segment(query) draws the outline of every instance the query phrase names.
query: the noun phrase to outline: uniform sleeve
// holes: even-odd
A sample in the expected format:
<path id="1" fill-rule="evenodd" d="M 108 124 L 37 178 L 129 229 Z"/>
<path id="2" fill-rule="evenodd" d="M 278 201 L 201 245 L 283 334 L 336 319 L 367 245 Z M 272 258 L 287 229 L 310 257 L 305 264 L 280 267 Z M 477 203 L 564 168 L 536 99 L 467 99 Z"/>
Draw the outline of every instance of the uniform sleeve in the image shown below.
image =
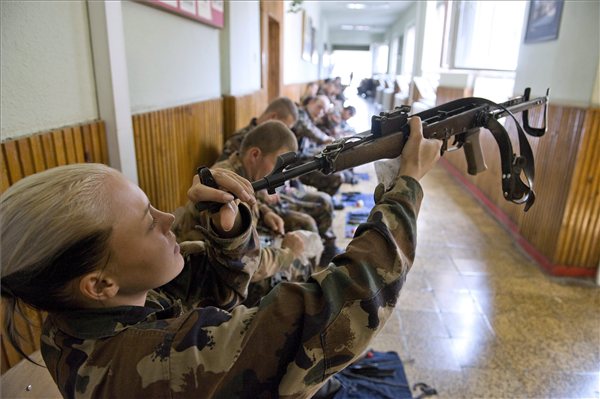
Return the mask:
<path id="1" fill-rule="evenodd" d="M 305 137 L 316 143 L 320 145 L 325 143 L 329 138 L 329 136 L 318 128 L 314 123 L 306 118 L 300 118 L 294 127 L 294 131 L 299 139 Z"/>
<path id="2" fill-rule="evenodd" d="M 211 322 L 202 308 L 190 315 L 174 343 L 172 357 L 173 375 L 189 375 L 189 364 L 199 361 L 198 370 L 210 370 L 210 373 L 194 373 L 197 377 L 195 384 L 210 392 L 218 392 L 220 397 L 235 397 L 240 395 L 241 384 L 252 391 L 255 397 L 310 397 L 327 378 L 340 371 L 360 356 L 368 347 L 371 340 L 381 329 L 393 311 L 401 288 L 414 259 L 416 244 L 416 220 L 422 198 L 421 188 L 417 181 L 409 177 L 400 177 L 390 191 L 383 193 L 383 187 L 378 187 L 375 206 L 371 212 L 367 223 L 360 226 L 344 254 L 336 256 L 326 269 L 313 275 L 307 283 L 280 283 L 262 300 L 257 308 L 236 307 L 231 313 L 221 313 Z M 196 343 L 199 322 L 203 333 L 211 337 L 210 346 Z M 195 345 L 194 359 L 188 359 L 190 345 Z"/>
<path id="3" fill-rule="evenodd" d="M 253 276 L 251 281 L 256 282 L 272 276 L 276 273 L 281 270 L 289 269 L 295 257 L 291 249 L 287 248 L 266 247 L 262 247 L 260 253 L 261 251 L 260 261 L 258 269 Z"/>
<path id="4" fill-rule="evenodd" d="M 246 298 L 248 285 L 258 267 L 260 259 L 260 247 L 256 231 L 252 226 L 252 220 L 249 209 L 244 205 L 239 206 L 243 222 L 243 232 L 235 238 L 223 238 L 219 237 L 208 220 L 204 220 L 201 224 L 208 227 L 201 229 L 204 240 L 200 242 L 185 242 L 181 244 L 182 254 L 186 262 L 183 272 L 161 289 L 174 298 L 182 299 L 189 306 L 214 306 L 224 309 L 230 309 L 242 302 Z"/>

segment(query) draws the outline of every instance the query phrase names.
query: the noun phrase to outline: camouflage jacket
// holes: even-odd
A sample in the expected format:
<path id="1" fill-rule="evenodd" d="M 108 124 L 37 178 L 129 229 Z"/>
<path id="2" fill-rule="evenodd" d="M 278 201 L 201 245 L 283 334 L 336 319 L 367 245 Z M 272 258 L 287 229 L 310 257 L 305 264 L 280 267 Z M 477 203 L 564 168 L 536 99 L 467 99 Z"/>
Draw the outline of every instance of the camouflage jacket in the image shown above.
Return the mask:
<path id="1" fill-rule="evenodd" d="M 326 133 L 319 129 L 312 120 L 309 114 L 306 110 L 302 108 L 298 108 L 298 119 L 292 129 L 296 135 L 299 140 L 305 139 L 314 144 L 320 145 L 324 144 L 329 137 Z"/>
<path id="2" fill-rule="evenodd" d="M 385 193 L 381 185 L 376 189 L 375 202 L 367 223 L 359 226 L 345 253 L 336 256 L 327 268 L 316 274 L 306 283 L 280 283 L 254 308 L 239 306 L 227 311 L 212 307 L 196 308 L 183 313 L 177 303 L 166 297 L 149 297 L 147 306 L 92 310 L 50 316 L 43 339 L 44 359 L 65 397 L 150 398 L 231 398 L 250 397 L 309 398 L 329 377 L 343 369 L 361 355 L 392 313 L 402 286 L 414 259 L 417 233 L 416 220 L 422 196 L 420 185 L 412 178 L 402 177 Z M 223 240 L 228 255 L 241 255 L 243 251 L 235 251 Z M 249 237 L 237 241 L 237 248 L 248 247 Z M 253 259 L 247 256 L 240 262 L 229 262 L 238 266 Z M 195 286 L 197 281 L 189 281 L 189 287 Z"/>
<path id="3" fill-rule="evenodd" d="M 252 282 L 256 282 L 272 276 L 278 272 L 282 272 L 291 279 L 295 281 L 296 270 L 298 265 L 293 264 L 296 259 L 291 249 L 287 248 L 262 247 L 260 251 L 260 261 L 258 269 L 252 278 Z M 175 213 L 176 218 L 172 227 L 172 230 L 177 238 L 178 242 L 185 241 L 194 241 L 203 240 L 203 232 L 195 227 L 202 223 L 199 218 L 199 214 L 191 203 L 188 203 L 185 208 L 179 208 Z M 248 178 L 246 172 L 241 162 L 237 151 L 226 160 L 217 163 L 212 166 L 230 170 L 243 177 Z M 259 230 L 263 231 L 267 228 L 260 228 L 260 218 L 269 212 L 274 212 L 269 206 L 258 202 L 252 209 L 252 213 L 254 226 L 259 226 Z"/>
<path id="4" fill-rule="evenodd" d="M 256 127 L 257 127 L 257 118 L 252 118 L 249 124 L 245 127 L 233 133 L 227 140 L 224 145 L 223 152 L 216 161 L 223 161 L 227 159 L 234 153 L 239 151 L 241 147 L 241 144 L 246 134 Z"/>

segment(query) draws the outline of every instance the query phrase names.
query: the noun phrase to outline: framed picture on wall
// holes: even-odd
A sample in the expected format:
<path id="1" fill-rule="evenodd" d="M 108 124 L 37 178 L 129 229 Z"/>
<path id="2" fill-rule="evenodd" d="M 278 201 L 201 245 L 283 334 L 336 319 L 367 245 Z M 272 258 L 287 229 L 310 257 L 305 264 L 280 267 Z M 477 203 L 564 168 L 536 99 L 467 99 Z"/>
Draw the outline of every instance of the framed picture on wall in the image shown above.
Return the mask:
<path id="1" fill-rule="evenodd" d="M 556 40 L 558 36 L 564 0 L 532 0 L 530 4 L 525 37 L 525 43 L 541 42 L 545 41 Z"/>
<path id="2" fill-rule="evenodd" d="M 313 35 L 312 20 L 305 11 L 303 11 L 302 45 L 302 59 L 308 62 L 312 62 L 313 42 Z"/>
<path id="3" fill-rule="evenodd" d="M 182 16 L 217 28 L 223 28 L 224 24 L 224 8 L 222 0 L 135 0 L 138 2 Z"/>

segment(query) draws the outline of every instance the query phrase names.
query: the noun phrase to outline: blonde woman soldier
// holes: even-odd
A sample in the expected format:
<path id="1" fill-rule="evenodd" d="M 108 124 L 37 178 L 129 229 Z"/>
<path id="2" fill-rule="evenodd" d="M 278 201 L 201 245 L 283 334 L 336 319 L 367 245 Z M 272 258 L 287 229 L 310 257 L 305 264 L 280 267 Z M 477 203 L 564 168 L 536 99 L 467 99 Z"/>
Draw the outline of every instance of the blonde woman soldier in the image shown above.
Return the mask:
<path id="1" fill-rule="evenodd" d="M 195 181 L 188 193 L 191 201 L 215 201 L 225 204 L 210 219 L 203 251 L 181 254 L 170 229 L 173 217 L 154 208 L 144 193 L 117 171 L 98 164 L 63 166 L 24 178 L 8 189 L 0 198 L 1 232 L 1 293 L 14 310 L 5 312 L 9 327 L 17 304 L 21 301 L 49 312 L 43 328 L 42 353 L 49 371 L 65 398 L 134 398 L 263 397 L 308 398 L 333 375 L 358 358 L 393 311 L 400 289 L 413 262 L 416 242 L 416 220 L 423 194 L 418 181 L 432 166 L 439 155 L 440 143 L 422 139 L 420 120 L 412 118 L 410 135 L 397 179 L 386 191 L 380 185 L 369 221 L 357 229 L 357 233 L 344 254 L 335 257 L 329 267 L 313 276 L 308 283 L 281 283 L 256 307 L 235 306 L 245 295 L 247 282 L 256 266 L 258 249 L 248 206 L 254 202 L 250 183 L 233 173 L 215 169 L 213 173 L 220 189 L 211 189 Z M 232 192 L 244 202 L 233 200 Z"/>

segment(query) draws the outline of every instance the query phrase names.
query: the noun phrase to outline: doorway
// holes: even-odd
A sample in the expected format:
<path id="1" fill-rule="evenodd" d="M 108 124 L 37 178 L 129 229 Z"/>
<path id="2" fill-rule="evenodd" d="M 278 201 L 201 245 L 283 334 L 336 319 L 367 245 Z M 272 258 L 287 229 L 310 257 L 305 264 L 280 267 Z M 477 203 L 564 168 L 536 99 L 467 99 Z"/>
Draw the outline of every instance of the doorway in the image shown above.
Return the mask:
<path id="1" fill-rule="evenodd" d="M 281 57 L 280 48 L 280 25 L 278 21 L 270 16 L 268 16 L 268 31 L 267 35 L 268 39 L 267 66 L 267 82 L 266 80 L 268 102 L 271 102 L 279 96 L 281 83 L 280 78 L 281 75 L 280 70 L 280 55 Z"/>

